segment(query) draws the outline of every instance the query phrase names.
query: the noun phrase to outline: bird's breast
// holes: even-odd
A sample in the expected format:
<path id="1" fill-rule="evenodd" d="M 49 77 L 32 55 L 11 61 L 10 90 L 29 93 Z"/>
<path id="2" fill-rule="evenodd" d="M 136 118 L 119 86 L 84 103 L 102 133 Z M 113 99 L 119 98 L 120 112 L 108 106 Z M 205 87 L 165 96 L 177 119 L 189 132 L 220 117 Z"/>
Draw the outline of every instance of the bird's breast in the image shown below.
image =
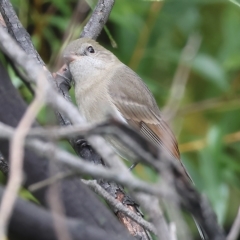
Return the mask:
<path id="1" fill-rule="evenodd" d="M 88 122 L 93 123 L 97 123 L 101 122 L 105 120 L 108 114 L 112 114 L 116 115 L 117 114 L 119 118 L 121 118 L 120 114 L 115 106 L 112 102 L 107 89 L 107 82 L 102 81 L 92 82 L 87 82 L 86 80 L 87 84 L 82 82 L 80 86 L 76 85 L 75 88 L 75 95 L 77 103 L 79 110 Z M 123 117 L 122 120 L 124 120 Z"/>

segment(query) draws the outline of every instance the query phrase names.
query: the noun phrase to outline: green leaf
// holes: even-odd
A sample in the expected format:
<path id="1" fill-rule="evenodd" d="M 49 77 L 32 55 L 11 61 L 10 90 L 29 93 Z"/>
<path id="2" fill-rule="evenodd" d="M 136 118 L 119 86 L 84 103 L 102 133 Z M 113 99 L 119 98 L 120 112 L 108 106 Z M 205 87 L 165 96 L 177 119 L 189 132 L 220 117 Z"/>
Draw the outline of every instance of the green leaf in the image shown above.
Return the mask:
<path id="1" fill-rule="evenodd" d="M 38 200 L 33 196 L 31 192 L 24 188 L 22 188 L 20 192 L 20 196 L 25 199 L 29 200 L 35 203 L 40 204 Z"/>
<path id="2" fill-rule="evenodd" d="M 16 88 L 20 88 L 18 87 L 22 86 L 23 82 L 22 81 L 16 74 L 12 67 L 9 65 L 8 66 L 8 72 L 12 82 L 15 87 Z"/>

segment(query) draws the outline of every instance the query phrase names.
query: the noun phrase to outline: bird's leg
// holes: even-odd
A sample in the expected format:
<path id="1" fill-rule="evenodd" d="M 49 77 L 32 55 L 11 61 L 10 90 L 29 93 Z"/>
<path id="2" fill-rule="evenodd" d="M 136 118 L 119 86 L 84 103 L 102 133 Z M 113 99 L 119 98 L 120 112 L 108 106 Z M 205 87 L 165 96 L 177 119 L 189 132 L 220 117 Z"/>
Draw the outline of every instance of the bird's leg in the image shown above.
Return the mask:
<path id="1" fill-rule="evenodd" d="M 80 145 L 82 147 L 90 146 L 90 144 L 84 139 L 78 139 L 76 142 L 76 144 Z"/>

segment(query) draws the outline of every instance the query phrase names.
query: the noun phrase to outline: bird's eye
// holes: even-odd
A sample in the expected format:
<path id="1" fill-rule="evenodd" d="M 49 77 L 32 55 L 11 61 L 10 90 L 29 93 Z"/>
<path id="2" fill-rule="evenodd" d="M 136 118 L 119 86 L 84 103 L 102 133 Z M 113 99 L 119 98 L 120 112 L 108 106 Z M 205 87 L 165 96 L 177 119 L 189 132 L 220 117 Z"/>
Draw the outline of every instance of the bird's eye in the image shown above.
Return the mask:
<path id="1" fill-rule="evenodd" d="M 87 49 L 89 53 L 94 53 L 95 52 L 92 46 L 89 46 Z"/>

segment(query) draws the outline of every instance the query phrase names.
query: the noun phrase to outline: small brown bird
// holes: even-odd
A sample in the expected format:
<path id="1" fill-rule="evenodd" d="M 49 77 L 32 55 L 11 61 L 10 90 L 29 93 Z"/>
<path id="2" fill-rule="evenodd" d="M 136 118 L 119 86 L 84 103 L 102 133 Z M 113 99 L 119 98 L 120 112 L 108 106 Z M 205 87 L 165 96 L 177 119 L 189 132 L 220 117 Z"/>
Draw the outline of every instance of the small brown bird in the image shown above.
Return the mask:
<path id="1" fill-rule="evenodd" d="M 153 96 L 147 87 L 138 75 L 120 61 L 117 57 L 93 40 L 84 38 L 71 42 L 64 51 L 64 58 L 69 67 L 75 86 L 75 94 L 78 107 L 80 111 L 87 121 L 93 123 L 100 122 L 106 119 L 106 113 L 112 113 L 116 115 L 123 121 L 138 130 L 147 138 L 154 143 L 165 146 L 171 155 L 180 160 L 180 155 L 176 139 L 166 122 L 162 118 L 159 109 Z M 123 157 L 127 157 L 120 146 L 114 146 Z"/>
<path id="2" fill-rule="evenodd" d="M 180 155 L 176 139 L 168 125 L 163 119 L 156 102 L 152 94 L 140 77 L 132 70 L 120 61 L 116 56 L 93 40 L 85 38 L 81 38 L 70 43 L 66 48 L 64 52 L 64 58 L 69 67 L 75 86 L 75 95 L 77 104 L 80 111 L 89 123 L 98 123 L 105 120 L 109 112 L 118 116 L 120 120 L 128 124 L 139 131 L 145 137 L 155 144 L 163 146 L 173 157 L 179 160 L 181 164 Z M 107 139 L 121 156 L 129 160 L 137 161 L 127 148 L 114 139 L 108 138 Z M 199 227 L 197 227 L 203 240 L 204 238 Z M 188 177 L 190 178 L 183 165 L 182 165 Z"/>

